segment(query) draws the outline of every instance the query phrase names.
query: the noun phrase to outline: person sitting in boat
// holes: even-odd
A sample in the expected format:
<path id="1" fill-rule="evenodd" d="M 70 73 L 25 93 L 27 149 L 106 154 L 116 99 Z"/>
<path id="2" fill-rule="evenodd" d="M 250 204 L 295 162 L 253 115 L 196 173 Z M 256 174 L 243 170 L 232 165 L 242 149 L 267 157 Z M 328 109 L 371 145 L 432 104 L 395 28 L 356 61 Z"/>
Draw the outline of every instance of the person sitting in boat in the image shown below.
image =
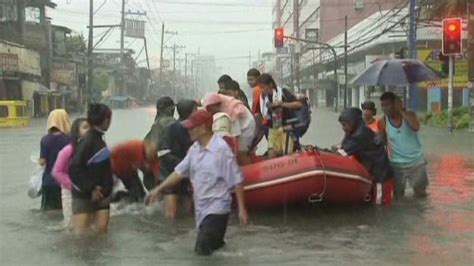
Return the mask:
<path id="1" fill-rule="evenodd" d="M 339 120 L 345 133 L 345 136 L 338 151 L 341 155 L 346 156 L 353 155 L 368 171 L 374 177 L 373 196 L 373 200 L 375 204 L 390 205 L 393 199 L 393 188 L 392 171 L 382 138 L 378 136 L 370 129 L 366 125 L 362 117 L 362 111 L 357 108 L 349 108 L 342 111 Z"/>
<path id="2" fill-rule="evenodd" d="M 379 131 L 378 124 L 378 119 L 375 117 L 377 113 L 377 109 L 375 107 L 375 103 L 372 101 L 365 101 L 361 106 L 363 113 L 363 118 L 366 124 L 370 129 L 376 133 L 380 132 Z"/>
<path id="3" fill-rule="evenodd" d="M 256 124 L 254 117 L 250 110 L 244 106 L 242 102 L 231 97 L 215 93 L 209 93 L 204 100 L 204 105 L 207 110 L 214 115 L 215 113 L 224 112 L 231 118 L 232 127 L 232 134 L 237 138 L 238 148 L 237 158 L 240 165 L 245 165 L 251 163 L 251 159 L 248 155 L 249 149 L 255 136 Z"/>
<path id="4" fill-rule="evenodd" d="M 285 89 L 278 86 L 271 75 L 263 73 L 259 79 L 259 84 L 263 87 L 263 92 L 260 101 L 260 105 L 262 116 L 269 121 L 268 146 L 268 154 L 269 158 L 273 158 L 284 155 L 285 151 L 293 151 L 294 144 L 291 138 L 286 137 L 289 133 L 284 130 L 284 129 L 289 119 L 295 118 L 294 112 L 291 111 L 297 110 L 303 107 L 303 103 L 296 98 L 292 93 Z"/>

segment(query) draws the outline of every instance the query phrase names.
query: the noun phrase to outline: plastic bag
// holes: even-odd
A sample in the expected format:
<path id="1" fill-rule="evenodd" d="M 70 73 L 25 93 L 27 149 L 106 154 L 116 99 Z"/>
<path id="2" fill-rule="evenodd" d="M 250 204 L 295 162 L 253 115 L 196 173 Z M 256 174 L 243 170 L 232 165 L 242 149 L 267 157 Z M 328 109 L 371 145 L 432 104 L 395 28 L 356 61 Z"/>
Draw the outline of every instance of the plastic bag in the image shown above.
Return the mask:
<path id="1" fill-rule="evenodd" d="M 42 179 L 44 172 L 44 168 L 39 166 L 33 171 L 31 178 L 30 176 L 29 184 L 29 188 L 27 193 L 30 198 L 35 198 L 40 196 L 41 194 L 42 183 Z"/>

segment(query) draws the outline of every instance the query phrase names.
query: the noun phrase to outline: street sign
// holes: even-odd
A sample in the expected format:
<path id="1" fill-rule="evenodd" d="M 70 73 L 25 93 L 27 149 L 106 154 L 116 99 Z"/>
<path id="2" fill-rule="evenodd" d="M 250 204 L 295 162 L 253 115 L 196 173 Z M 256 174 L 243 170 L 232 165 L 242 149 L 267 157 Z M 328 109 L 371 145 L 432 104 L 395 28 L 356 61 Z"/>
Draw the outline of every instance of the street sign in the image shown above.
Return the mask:
<path id="1" fill-rule="evenodd" d="M 277 48 L 277 55 L 279 58 L 283 58 L 290 57 L 289 48 L 287 47 L 280 47 L 282 48 Z"/>
<path id="2" fill-rule="evenodd" d="M 307 28 L 305 31 L 305 38 L 310 41 L 315 42 L 319 42 L 319 29 L 315 28 Z"/>
<path id="3" fill-rule="evenodd" d="M 1 68 L 0 71 L 2 74 L 9 73 L 17 72 L 18 70 L 18 56 L 17 54 L 7 53 L 0 53 L 1 64 Z"/>
<path id="4" fill-rule="evenodd" d="M 126 37 L 139 38 L 144 38 L 145 36 L 145 21 L 135 20 L 129 19 L 125 19 L 125 35 Z"/>

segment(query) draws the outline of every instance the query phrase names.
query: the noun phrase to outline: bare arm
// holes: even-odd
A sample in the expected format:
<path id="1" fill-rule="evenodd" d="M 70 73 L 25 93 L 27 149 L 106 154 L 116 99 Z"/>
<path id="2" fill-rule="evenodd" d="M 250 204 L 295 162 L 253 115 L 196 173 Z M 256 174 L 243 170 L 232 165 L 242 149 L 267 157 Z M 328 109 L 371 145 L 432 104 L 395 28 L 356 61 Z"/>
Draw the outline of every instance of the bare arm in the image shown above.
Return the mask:
<path id="1" fill-rule="evenodd" d="M 235 186 L 234 191 L 236 196 L 237 202 L 239 209 L 239 216 L 241 224 L 245 225 L 248 224 L 248 216 L 245 204 L 244 190 L 243 186 L 239 184 Z"/>
<path id="2" fill-rule="evenodd" d="M 420 124 L 416 115 L 416 113 L 409 111 L 402 111 L 401 114 L 402 114 L 402 118 L 407 122 L 410 128 L 417 132 L 420 128 Z"/>
<path id="3" fill-rule="evenodd" d="M 145 199 L 147 203 L 150 203 L 156 201 L 161 195 L 163 191 L 169 188 L 171 188 L 178 184 L 178 183 L 184 178 L 177 173 L 178 172 L 173 172 L 171 175 L 166 178 L 166 180 L 157 187 L 151 191 L 150 192 L 146 199 Z"/>

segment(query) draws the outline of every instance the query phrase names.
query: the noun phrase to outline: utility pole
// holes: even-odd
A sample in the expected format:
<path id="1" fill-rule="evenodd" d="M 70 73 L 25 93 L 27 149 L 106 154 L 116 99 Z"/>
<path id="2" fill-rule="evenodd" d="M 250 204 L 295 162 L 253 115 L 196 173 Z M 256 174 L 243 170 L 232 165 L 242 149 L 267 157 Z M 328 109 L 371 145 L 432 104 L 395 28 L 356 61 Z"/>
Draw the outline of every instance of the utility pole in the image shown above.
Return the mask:
<path id="1" fill-rule="evenodd" d="M 124 60 L 124 41 L 125 21 L 125 0 L 122 0 L 121 20 L 121 27 L 120 46 L 120 69 L 119 73 L 120 73 L 122 77 L 122 81 L 120 89 L 120 95 L 123 95 L 125 91 L 125 77 L 124 73 L 125 69 Z"/>
<path id="2" fill-rule="evenodd" d="M 190 53 L 185 53 L 185 65 L 184 74 L 185 78 L 187 77 L 188 63 L 188 54 Z"/>
<path id="3" fill-rule="evenodd" d="M 151 77 L 150 63 L 149 58 L 148 50 L 147 45 L 147 41 L 145 37 L 144 39 L 144 43 L 145 51 L 147 66 L 149 73 L 150 71 L 150 77 L 151 83 L 153 86 L 153 79 Z"/>
<path id="4" fill-rule="evenodd" d="M 470 104 L 470 131 L 474 133 L 474 3 L 470 3 L 468 6 L 468 12 L 467 16 L 468 20 L 468 39 L 467 37 L 468 43 L 468 68 L 469 70 L 468 79 L 470 82 L 470 100 L 469 98 Z"/>
<path id="5" fill-rule="evenodd" d="M 346 109 L 348 100 L 347 98 L 348 90 L 348 58 L 347 54 L 348 36 L 348 18 L 349 17 L 345 16 L 345 25 L 344 44 L 344 80 L 345 84 L 344 89 L 344 109 Z"/>
<path id="6" fill-rule="evenodd" d="M 295 44 L 294 55 L 293 64 L 294 62 L 294 79 L 296 82 L 296 87 L 298 89 L 293 91 L 298 92 L 301 90 L 300 85 L 300 64 L 299 59 L 300 53 L 298 44 L 299 43 Z M 300 38 L 300 22 L 299 24 L 300 11 L 299 0 L 293 0 L 293 33 L 295 38 Z"/>
<path id="7" fill-rule="evenodd" d="M 89 17 L 89 29 L 88 44 L 87 69 L 88 67 L 87 74 L 87 94 L 89 97 L 88 102 L 91 102 L 91 100 L 93 89 L 93 77 L 94 79 L 93 60 L 93 11 L 94 13 L 93 6 L 93 0 L 90 0 Z"/>
<path id="8" fill-rule="evenodd" d="M 249 51 L 249 58 L 248 56 L 249 60 L 249 69 L 252 68 L 252 60 L 251 51 Z"/>
<path id="9" fill-rule="evenodd" d="M 162 25 L 161 42 L 160 59 L 160 73 L 159 77 L 160 83 L 161 85 L 163 81 L 163 60 L 164 42 L 165 26 L 164 22 Z"/>
<path id="10" fill-rule="evenodd" d="M 278 80 L 280 80 L 280 82 L 283 78 L 282 71 L 282 61 L 278 54 L 278 49 L 276 52 L 276 69 L 280 71 L 277 71 L 278 75 Z M 281 19 L 282 15 L 281 8 L 281 1 L 283 0 L 277 0 L 276 5 L 277 10 L 276 13 L 276 21 L 277 27 L 281 27 Z"/>
<path id="11" fill-rule="evenodd" d="M 449 68 L 448 87 L 448 123 L 449 133 L 453 133 L 454 124 L 453 121 L 453 75 L 454 59 L 455 55 L 449 55 Z"/>
<path id="12" fill-rule="evenodd" d="M 410 0 L 409 9 L 409 14 L 410 18 L 409 27 L 408 46 L 410 59 L 417 59 L 416 42 L 416 0 Z M 417 111 L 417 94 L 418 90 L 416 84 L 414 83 L 409 85 L 409 100 L 410 104 L 409 105 L 412 111 Z"/>
<path id="13" fill-rule="evenodd" d="M 173 75 L 175 75 L 176 69 L 176 54 L 178 49 L 182 49 L 186 47 L 185 46 L 179 45 L 178 46 L 175 42 L 175 44 L 172 45 L 174 46 L 164 46 L 164 49 L 172 49 L 173 51 Z"/>

